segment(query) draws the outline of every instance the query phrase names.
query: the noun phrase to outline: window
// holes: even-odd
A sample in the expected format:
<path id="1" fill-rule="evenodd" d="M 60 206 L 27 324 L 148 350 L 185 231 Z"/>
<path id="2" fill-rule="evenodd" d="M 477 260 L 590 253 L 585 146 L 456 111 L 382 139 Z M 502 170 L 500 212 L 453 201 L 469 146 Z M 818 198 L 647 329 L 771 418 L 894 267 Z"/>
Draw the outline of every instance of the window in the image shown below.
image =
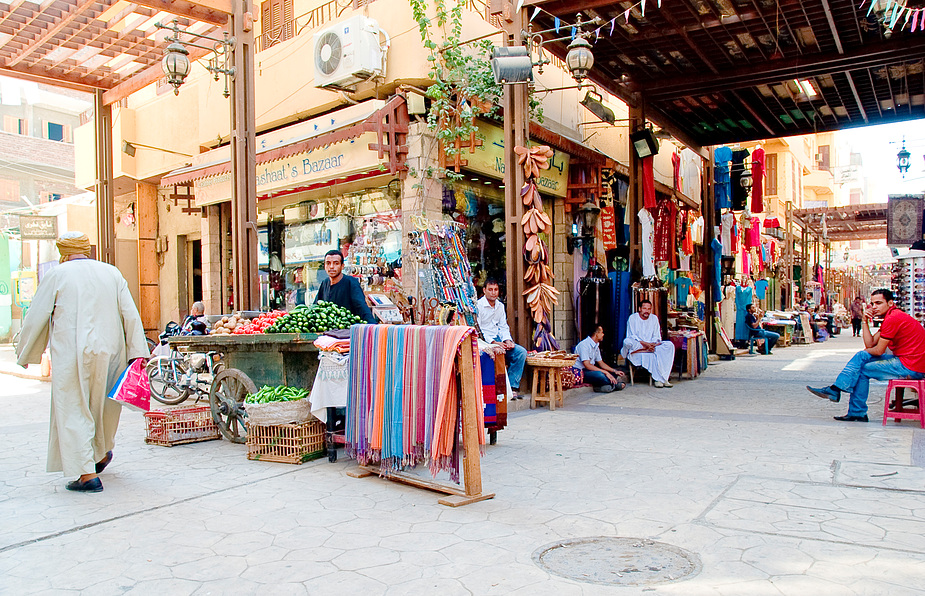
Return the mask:
<path id="1" fill-rule="evenodd" d="M 19 181 L 0 179 L 0 202 L 19 203 L 20 201 L 20 190 Z"/>
<path id="2" fill-rule="evenodd" d="M 293 0 L 265 0 L 261 6 L 261 31 L 259 49 L 264 50 L 293 37 L 294 33 Z"/>
<path id="3" fill-rule="evenodd" d="M 830 146 L 828 145 L 818 146 L 817 159 L 817 169 L 825 171 L 831 171 L 830 164 Z"/>
<path id="4" fill-rule="evenodd" d="M 7 115 L 4 115 L 3 130 L 8 133 L 25 135 L 29 135 L 28 125 L 28 121 L 26 120 Z"/>
<path id="5" fill-rule="evenodd" d="M 49 140 L 58 141 L 64 141 L 64 126 L 62 125 L 50 122 L 46 122 L 46 136 Z"/>
<path id="6" fill-rule="evenodd" d="M 778 154 L 768 154 L 765 159 L 766 181 L 765 179 L 766 195 L 778 195 Z"/>

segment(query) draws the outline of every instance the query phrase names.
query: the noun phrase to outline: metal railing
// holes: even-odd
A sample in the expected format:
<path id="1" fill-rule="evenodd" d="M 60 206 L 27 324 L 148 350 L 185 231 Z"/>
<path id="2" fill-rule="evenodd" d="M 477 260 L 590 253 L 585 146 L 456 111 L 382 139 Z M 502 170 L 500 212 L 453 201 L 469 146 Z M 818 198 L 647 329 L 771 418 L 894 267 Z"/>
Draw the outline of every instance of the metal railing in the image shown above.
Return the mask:
<path id="1" fill-rule="evenodd" d="M 261 34 L 258 39 L 258 51 L 263 51 L 306 32 L 315 30 L 340 17 L 345 13 L 371 3 L 376 0 L 330 0 L 305 13 L 301 14 L 286 22 L 279 27 Z"/>

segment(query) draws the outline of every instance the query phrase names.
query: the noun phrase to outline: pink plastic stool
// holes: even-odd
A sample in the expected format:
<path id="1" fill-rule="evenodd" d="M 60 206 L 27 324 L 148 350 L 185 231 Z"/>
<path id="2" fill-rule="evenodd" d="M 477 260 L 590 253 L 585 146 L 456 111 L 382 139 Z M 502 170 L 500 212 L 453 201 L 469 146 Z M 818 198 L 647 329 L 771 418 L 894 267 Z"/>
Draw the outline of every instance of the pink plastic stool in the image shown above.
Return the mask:
<path id="1" fill-rule="evenodd" d="M 884 404 L 884 413 L 882 425 L 886 425 L 887 419 L 892 418 L 897 422 L 903 419 L 919 420 L 921 428 L 925 429 L 925 381 L 919 380 L 894 379 L 889 381 Z M 903 407 L 902 400 L 897 400 L 896 409 L 890 410 L 890 399 L 896 388 L 908 388 L 916 391 L 918 402 L 918 408 L 912 408 L 906 409 Z"/>

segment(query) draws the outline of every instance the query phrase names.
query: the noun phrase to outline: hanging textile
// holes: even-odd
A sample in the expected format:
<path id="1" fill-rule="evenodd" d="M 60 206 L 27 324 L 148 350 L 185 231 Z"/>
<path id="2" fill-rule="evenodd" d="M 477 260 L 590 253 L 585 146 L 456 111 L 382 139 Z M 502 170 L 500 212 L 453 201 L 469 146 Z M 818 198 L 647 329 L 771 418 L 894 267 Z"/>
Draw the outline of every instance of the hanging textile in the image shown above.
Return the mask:
<path id="1" fill-rule="evenodd" d="M 734 236 L 735 220 L 735 216 L 731 211 L 723 214 L 721 218 L 720 235 L 720 241 L 722 244 L 724 251 L 724 256 L 732 256 L 734 253 L 732 240 Z"/>
<path id="2" fill-rule="evenodd" d="M 752 154 L 752 172 L 753 184 L 751 192 L 751 209 L 752 213 L 760 213 L 764 210 L 763 199 L 763 183 L 765 171 L 765 151 L 759 147 Z"/>
<path id="3" fill-rule="evenodd" d="M 615 332 L 609 335 L 613 336 L 608 340 L 606 333 L 605 340 L 609 341 L 611 353 L 615 354 L 619 353 L 626 335 L 628 319 L 631 313 L 632 299 L 631 295 L 630 272 L 626 271 L 612 272 L 608 275 L 612 281 L 613 297 L 611 310 L 614 314 Z"/>
<path id="4" fill-rule="evenodd" d="M 714 238 L 711 242 L 711 248 L 713 255 L 713 274 L 712 285 L 713 295 L 712 297 L 714 301 L 718 301 L 722 299 L 721 292 L 721 263 L 723 250 L 723 246 L 719 239 Z"/>
<path id="5" fill-rule="evenodd" d="M 760 221 L 758 217 L 753 217 L 748 220 L 749 226 L 745 234 L 745 248 L 755 248 L 760 246 Z"/>
<path id="6" fill-rule="evenodd" d="M 379 463 L 382 474 L 428 462 L 431 474 L 447 471 L 454 482 L 459 482 L 459 435 L 461 425 L 456 356 L 464 341 L 472 342 L 473 354 L 478 354 L 475 330 L 469 327 L 451 326 L 354 325 L 351 329 L 351 354 L 347 409 L 346 448 L 348 456 L 356 458 L 360 464 Z M 477 408 L 483 411 L 480 358 L 473 361 Z M 479 444 L 484 443 L 484 420 L 478 416 Z"/>
<path id="7" fill-rule="evenodd" d="M 732 160 L 732 150 L 727 147 L 718 147 L 714 152 L 714 184 L 715 206 L 717 210 L 724 209 L 728 209 L 732 207 L 731 196 L 730 170 L 729 162 Z"/>
<path id="8" fill-rule="evenodd" d="M 654 243 L 653 252 L 655 261 L 660 262 L 668 261 L 674 264 L 673 256 L 676 244 L 676 229 L 677 207 L 673 200 L 663 197 L 658 203 L 653 213 L 654 221 Z"/>
<path id="9" fill-rule="evenodd" d="M 747 208 L 749 190 L 742 186 L 741 179 L 745 172 L 745 163 L 751 153 L 746 149 L 737 149 L 732 152 L 732 161 L 730 182 L 731 186 L 732 204 L 733 211 L 740 211 Z"/>
<path id="10" fill-rule="evenodd" d="M 654 252 L 654 220 L 653 216 L 647 208 L 643 207 L 638 213 L 641 229 L 641 257 L 644 277 L 651 277 L 656 275 Z"/>
<path id="11" fill-rule="evenodd" d="M 642 159 L 642 171 L 643 193 L 643 204 L 645 208 L 652 209 L 656 207 L 656 199 L 654 181 L 654 156 L 649 156 Z"/>
<path id="12" fill-rule="evenodd" d="M 753 291 L 751 287 L 745 286 L 737 286 L 735 292 L 735 304 L 736 308 L 735 329 L 735 340 L 748 340 L 749 336 L 749 332 L 745 320 L 747 313 L 747 306 L 753 303 Z"/>
<path id="13" fill-rule="evenodd" d="M 681 161 L 680 153 L 677 150 L 671 154 L 671 160 L 673 172 L 673 188 L 680 191 L 682 187 L 682 183 L 680 171 Z"/>

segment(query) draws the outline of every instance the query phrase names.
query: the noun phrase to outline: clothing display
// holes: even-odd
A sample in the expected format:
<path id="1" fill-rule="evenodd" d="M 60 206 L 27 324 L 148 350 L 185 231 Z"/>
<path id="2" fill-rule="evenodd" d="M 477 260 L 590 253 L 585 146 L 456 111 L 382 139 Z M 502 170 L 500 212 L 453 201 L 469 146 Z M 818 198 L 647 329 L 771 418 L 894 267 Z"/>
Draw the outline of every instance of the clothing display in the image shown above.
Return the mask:
<path id="1" fill-rule="evenodd" d="M 745 238 L 745 247 L 750 248 L 759 247 L 761 243 L 760 238 L 760 221 L 758 217 L 753 217 L 747 221 L 750 225 L 746 231 Z"/>
<path id="2" fill-rule="evenodd" d="M 723 289 L 722 300 L 720 306 L 720 315 L 721 325 L 728 338 L 735 338 L 736 316 L 736 285 L 726 285 Z"/>
<path id="3" fill-rule="evenodd" d="M 644 207 L 638 213 L 641 229 L 641 238 L 642 252 L 641 256 L 643 268 L 643 277 L 651 277 L 656 275 L 654 252 L 654 218 L 648 209 Z"/>
<path id="4" fill-rule="evenodd" d="M 750 208 L 753 213 L 760 213 L 764 211 L 763 198 L 763 193 L 765 169 L 765 151 L 760 146 L 752 152 L 752 166 L 751 170 L 753 182 L 751 193 L 751 203 Z"/>
<path id="5" fill-rule="evenodd" d="M 766 296 L 766 291 L 768 287 L 769 283 L 766 279 L 760 279 L 755 282 L 755 291 L 757 296 L 759 300 L 765 300 Z"/>
<path id="6" fill-rule="evenodd" d="M 729 162 L 732 160 L 732 150 L 724 146 L 715 149 L 714 154 L 714 186 L 715 206 L 717 210 L 724 209 L 728 209 L 732 207 L 731 196 L 730 168 Z"/>
<path id="7" fill-rule="evenodd" d="M 473 353 L 478 354 L 474 329 L 462 326 L 354 325 L 351 329 L 351 356 L 347 410 L 346 433 L 347 453 L 361 464 L 378 463 L 383 474 L 428 462 L 432 475 L 445 470 L 455 482 L 459 482 L 460 394 L 457 381 L 456 355 L 463 342 L 472 342 Z M 483 409 L 482 384 L 476 381 L 474 388 L 476 401 L 479 411 Z M 475 380 L 482 378 L 480 358 L 473 361 Z M 484 420 L 478 417 L 479 442 L 484 443 Z"/>
<path id="8" fill-rule="evenodd" d="M 643 199 L 643 206 L 648 209 L 654 209 L 656 206 L 656 199 L 654 181 L 654 156 L 651 155 L 641 160 L 642 168 Z"/>
<path id="9" fill-rule="evenodd" d="M 736 316 L 735 325 L 735 334 L 734 339 L 739 340 L 747 340 L 749 336 L 749 332 L 745 320 L 747 313 L 747 306 L 753 303 L 753 291 L 751 287 L 745 286 L 737 286 L 735 293 Z"/>
<path id="10" fill-rule="evenodd" d="M 719 239 L 714 238 L 711 242 L 711 248 L 713 255 L 713 278 L 712 282 L 713 296 L 713 300 L 717 301 L 721 299 L 721 283 L 722 275 L 721 273 L 723 246 Z"/>
<path id="11" fill-rule="evenodd" d="M 686 277 L 680 277 L 675 280 L 675 284 L 677 291 L 677 304 L 684 307 L 687 303 L 687 298 L 692 282 L 690 278 Z"/>
<path id="12" fill-rule="evenodd" d="M 750 153 L 748 149 L 737 149 L 732 151 L 732 160 L 730 182 L 731 186 L 732 204 L 733 211 L 740 211 L 747 208 L 748 196 L 749 191 L 741 185 L 741 180 L 746 171 L 745 164 L 749 157 Z"/>
<path id="13" fill-rule="evenodd" d="M 654 260 L 658 262 L 672 262 L 676 244 L 676 223 L 678 210 L 674 201 L 670 199 L 661 199 L 658 203 L 653 213 L 654 225 Z"/>
<path id="14" fill-rule="evenodd" d="M 682 271 L 685 272 L 690 271 L 691 254 L 685 254 L 683 249 L 679 249 L 678 254 L 678 271 Z"/>
<path id="15" fill-rule="evenodd" d="M 724 256 L 730 256 L 734 254 L 734 245 L 733 241 L 735 224 L 735 217 L 732 212 L 728 212 L 721 215 L 720 234 L 720 241 L 724 249 Z"/>

